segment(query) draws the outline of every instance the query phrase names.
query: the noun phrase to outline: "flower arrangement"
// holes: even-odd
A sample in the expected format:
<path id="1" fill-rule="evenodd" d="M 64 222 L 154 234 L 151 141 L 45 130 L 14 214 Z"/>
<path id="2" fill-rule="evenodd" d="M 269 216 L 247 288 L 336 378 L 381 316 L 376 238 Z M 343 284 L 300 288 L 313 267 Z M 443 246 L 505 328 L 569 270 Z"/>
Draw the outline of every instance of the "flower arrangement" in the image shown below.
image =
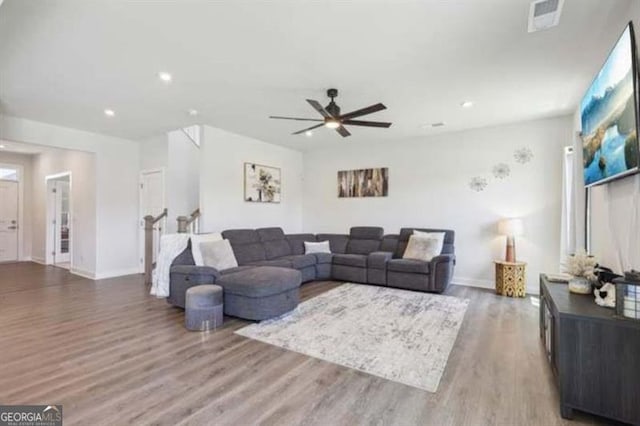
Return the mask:
<path id="1" fill-rule="evenodd" d="M 591 281 L 595 281 L 597 278 L 595 271 L 597 265 L 597 261 L 595 257 L 588 254 L 585 250 L 581 249 L 574 254 L 572 254 L 567 257 L 566 264 L 567 273 L 575 277 L 580 277 L 585 278 Z"/>

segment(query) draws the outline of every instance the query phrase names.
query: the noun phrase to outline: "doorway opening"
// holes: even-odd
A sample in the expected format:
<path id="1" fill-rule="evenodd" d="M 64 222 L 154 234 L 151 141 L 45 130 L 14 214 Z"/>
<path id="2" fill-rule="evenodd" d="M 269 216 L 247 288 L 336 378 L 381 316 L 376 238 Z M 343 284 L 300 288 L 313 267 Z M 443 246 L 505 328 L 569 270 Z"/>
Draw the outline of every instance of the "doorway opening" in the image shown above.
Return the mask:
<path id="1" fill-rule="evenodd" d="M 71 269 L 73 261 L 72 256 L 72 202 L 71 198 L 72 176 L 70 171 L 46 177 L 47 199 L 46 254 L 46 263 L 66 269 Z"/>
<path id="2" fill-rule="evenodd" d="M 144 222 L 143 218 L 148 215 L 156 217 L 162 213 L 166 207 L 165 198 L 165 180 L 164 169 L 152 169 L 140 171 L 139 194 L 140 205 L 139 208 L 140 213 L 139 226 L 139 257 L 140 273 L 144 272 L 145 265 L 144 260 L 145 249 L 144 244 L 145 239 Z M 155 263 L 159 250 L 159 242 L 166 229 L 166 217 L 154 226 L 153 239 L 153 260 Z"/>
<path id="3" fill-rule="evenodd" d="M 22 217 L 22 201 L 23 197 L 22 190 L 22 166 L 6 164 L 0 164 L 0 263 L 11 262 L 16 262 L 21 259 L 22 231 L 20 224 Z"/>

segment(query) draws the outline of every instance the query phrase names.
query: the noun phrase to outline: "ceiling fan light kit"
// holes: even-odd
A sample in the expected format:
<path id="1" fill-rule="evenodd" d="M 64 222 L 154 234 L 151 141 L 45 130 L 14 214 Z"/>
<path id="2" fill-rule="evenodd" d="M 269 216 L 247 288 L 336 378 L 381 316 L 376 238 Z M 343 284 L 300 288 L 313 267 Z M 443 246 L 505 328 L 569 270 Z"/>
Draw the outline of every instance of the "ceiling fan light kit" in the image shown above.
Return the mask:
<path id="1" fill-rule="evenodd" d="M 352 119 L 366 115 L 386 109 L 386 106 L 380 103 L 341 115 L 341 110 L 334 100 L 338 94 L 338 90 L 333 88 L 327 90 L 327 95 L 332 101 L 324 108 L 318 101 L 307 99 L 307 102 L 324 118 L 318 119 L 277 116 L 271 116 L 268 118 L 277 119 L 318 122 L 320 123 L 293 133 L 295 135 L 304 133 L 308 135 L 314 129 L 324 126 L 330 129 L 336 130 L 341 136 L 346 137 L 352 135 L 344 126 L 346 125 L 385 128 L 391 127 L 392 123 L 388 122 L 379 122 L 359 120 Z"/>

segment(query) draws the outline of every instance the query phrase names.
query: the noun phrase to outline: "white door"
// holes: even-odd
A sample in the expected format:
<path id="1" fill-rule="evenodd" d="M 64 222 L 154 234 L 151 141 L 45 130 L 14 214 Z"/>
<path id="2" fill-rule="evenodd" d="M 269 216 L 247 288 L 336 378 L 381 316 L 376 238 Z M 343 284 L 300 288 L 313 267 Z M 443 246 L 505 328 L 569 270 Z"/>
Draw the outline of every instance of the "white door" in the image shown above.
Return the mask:
<path id="1" fill-rule="evenodd" d="M 140 228 L 140 264 L 143 271 L 144 268 L 144 222 L 143 218 L 148 215 L 156 217 L 162 213 L 165 207 L 164 198 L 164 174 L 162 170 L 154 170 L 152 171 L 142 171 L 140 177 L 140 211 L 141 215 L 139 224 Z M 154 255 L 153 259 L 155 263 L 157 254 L 159 250 L 159 236 L 163 233 L 166 226 L 166 219 L 157 222 L 154 228 Z"/>
<path id="2" fill-rule="evenodd" d="M 0 262 L 18 261 L 18 182 L 12 181 L 0 180 Z"/>

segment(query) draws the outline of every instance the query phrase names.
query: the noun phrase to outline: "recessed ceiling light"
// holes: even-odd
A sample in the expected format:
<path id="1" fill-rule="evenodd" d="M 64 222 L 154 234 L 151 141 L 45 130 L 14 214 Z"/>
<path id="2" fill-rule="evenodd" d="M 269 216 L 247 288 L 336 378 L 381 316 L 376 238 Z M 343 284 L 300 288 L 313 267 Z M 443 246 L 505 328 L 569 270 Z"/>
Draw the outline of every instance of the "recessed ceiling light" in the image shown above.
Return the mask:
<path id="1" fill-rule="evenodd" d="M 189 115 L 192 116 L 196 116 L 200 113 L 197 110 L 193 109 L 189 109 L 188 112 Z"/>
<path id="2" fill-rule="evenodd" d="M 159 79 L 162 81 L 166 83 L 170 83 L 172 80 L 172 76 L 170 73 L 166 72 L 159 72 L 158 75 Z"/>
<path id="3" fill-rule="evenodd" d="M 465 108 L 469 108 L 473 106 L 473 102 L 471 101 L 465 101 L 461 103 L 461 107 Z"/>
<path id="4" fill-rule="evenodd" d="M 307 130 L 305 133 L 305 134 L 307 137 L 311 137 L 313 136 L 313 132 L 311 130 Z"/>
<path id="5" fill-rule="evenodd" d="M 4 149 L 5 147 L 5 145 L 0 145 L 0 149 Z"/>
<path id="6" fill-rule="evenodd" d="M 111 109 L 105 109 L 104 112 L 105 115 L 109 117 L 111 117 L 115 116 L 115 112 Z"/>

